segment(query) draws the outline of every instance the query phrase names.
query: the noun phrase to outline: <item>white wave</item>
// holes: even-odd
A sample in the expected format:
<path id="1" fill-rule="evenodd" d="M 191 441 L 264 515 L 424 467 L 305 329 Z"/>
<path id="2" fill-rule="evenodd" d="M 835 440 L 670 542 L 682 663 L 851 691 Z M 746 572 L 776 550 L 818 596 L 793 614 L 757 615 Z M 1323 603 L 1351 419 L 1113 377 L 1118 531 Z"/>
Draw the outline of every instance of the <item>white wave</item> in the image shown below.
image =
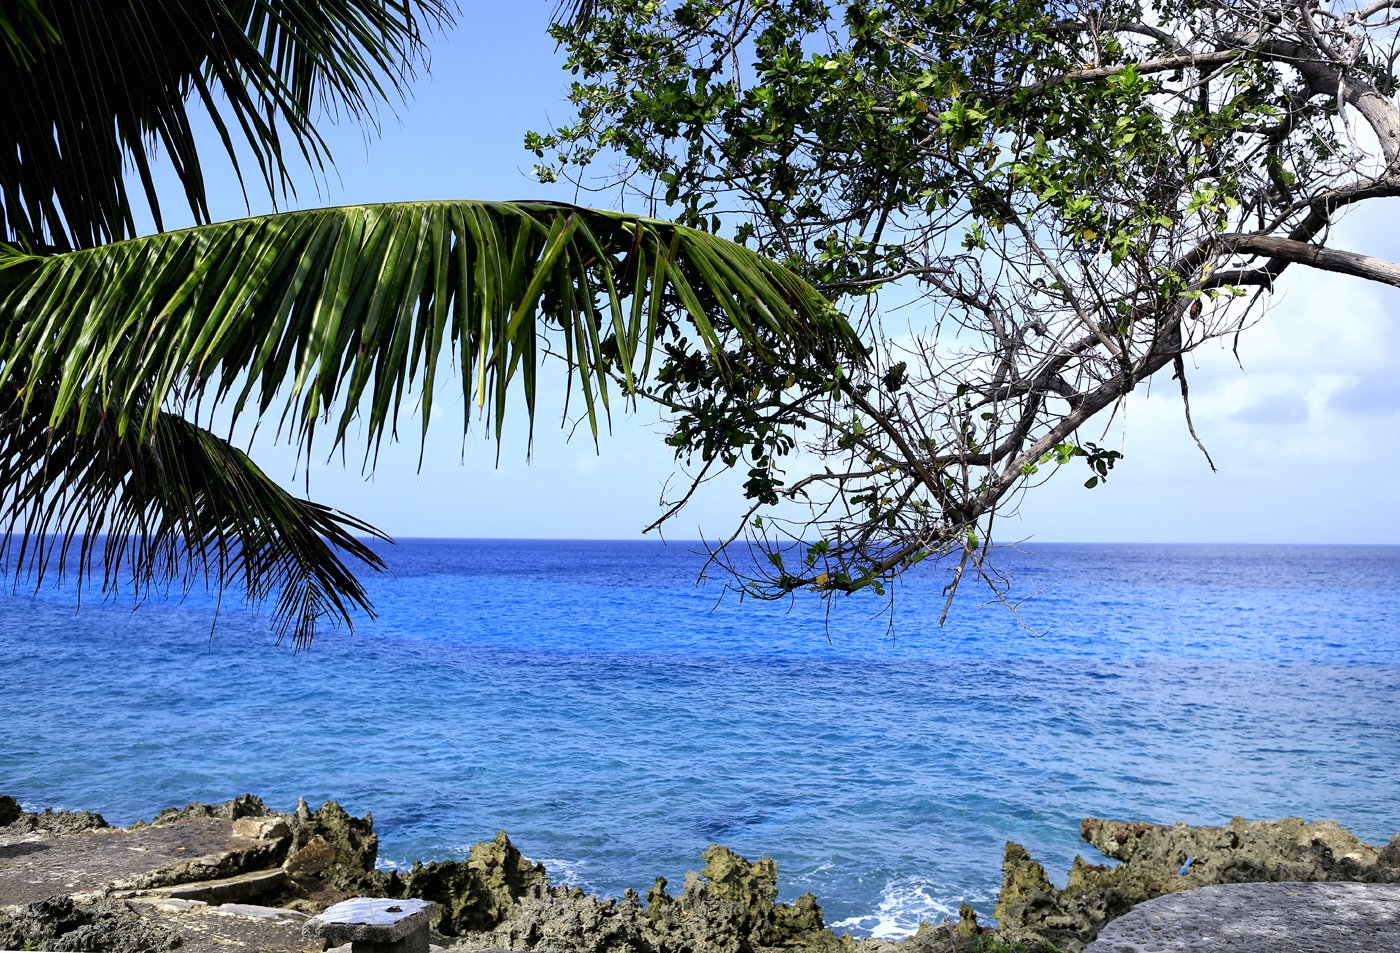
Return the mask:
<path id="1" fill-rule="evenodd" d="M 525 857 L 526 862 L 543 864 L 552 884 L 582 887 L 586 890 L 591 889 L 591 884 L 585 872 L 589 866 L 588 861 L 572 861 L 559 858 L 533 858 Z M 376 859 L 375 868 L 386 873 L 394 871 L 406 872 L 411 868 L 412 863 L 389 858 L 382 855 Z M 470 853 L 470 849 L 461 847 L 445 847 L 440 850 L 452 855 L 451 859 L 466 860 Z"/>
<path id="2" fill-rule="evenodd" d="M 963 898 L 950 898 L 948 886 L 911 878 L 886 882 L 876 911 L 865 915 L 851 917 L 829 925 L 836 931 L 846 931 L 879 939 L 898 940 L 913 934 L 922 922 L 935 923 L 944 919 L 955 918 Z"/>
<path id="3" fill-rule="evenodd" d="M 575 861 L 559 858 L 526 858 L 531 862 L 543 864 L 545 868 L 551 884 L 578 887 L 591 892 L 591 882 L 585 873 L 590 865 L 585 859 Z"/>

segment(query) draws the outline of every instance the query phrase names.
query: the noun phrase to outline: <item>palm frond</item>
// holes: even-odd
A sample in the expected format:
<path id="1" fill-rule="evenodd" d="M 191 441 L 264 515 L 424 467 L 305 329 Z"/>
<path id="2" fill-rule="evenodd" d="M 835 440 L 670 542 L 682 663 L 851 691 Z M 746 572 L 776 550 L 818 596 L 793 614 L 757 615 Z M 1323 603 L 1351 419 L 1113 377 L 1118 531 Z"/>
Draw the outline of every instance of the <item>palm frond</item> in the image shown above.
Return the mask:
<path id="1" fill-rule="evenodd" d="M 519 378 L 530 414 L 542 347 L 561 349 L 595 430 L 612 374 L 629 383 L 646 371 L 658 336 L 680 333 L 683 320 L 712 356 L 739 339 L 760 359 L 840 361 L 860 352 L 856 335 L 825 299 L 793 274 L 733 243 L 670 223 L 552 203 L 429 202 L 335 208 L 251 218 L 45 257 L 0 249 L 0 381 L 22 393 L 27 414 L 32 396 L 50 388 L 55 397 L 43 407 L 51 426 L 87 433 L 101 422 L 120 436 L 148 437 L 171 398 L 231 400 L 234 414 L 281 412 L 286 437 L 308 448 L 319 422 L 329 419 L 332 451 L 343 444 L 353 421 L 361 421 L 369 447 L 395 432 L 407 393 L 420 392 L 423 429 L 431 414 L 441 359 L 457 359 L 464 404 L 485 412 L 501 433 L 511 381 Z"/>
<path id="2" fill-rule="evenodd" d="M 9 388 L 0 397 L 0 489 L 5 522 L 0 529 L 0 560 L 9 574 L 38 583 L 49 577 L 76 574 L 79 591 L 100 578 L 101 592 L 111 596 L 128 589 L 138 601 L 173 588 L 178 594 L 202 583 L 219 588 L 233 582 L 253 605 L 274 600 L 274 624 L 280 636 L 290 632 L 298 649 L 309 645 L 319 623 L 350 623 L 354 609 L 374 615 L 362 585 L 344 561 L 348 558 L 377 571 L 383 562 L 359 536 L 385 537 L 368 524 L 316 503 L 294 497 L 271 480 L 241 450 L 178 415 L 161 413 L 147 436 L 119 435 L 101 419 L 85 432 L 48 426 L 45 414 L 34 412 L 51 393 L 28 394 L 25 402 Z"/>
<path id="3" fill-rule="evenodd" d="M 588 27 L 596 14 L 596 0 L 558 0 L 552 16 L 552 21 L 555 25 L 568 27 L 574 29 L 583 29 Z"/>
<path id="4" fill-rule="evenodd" d="M 21 70 L 31 69 L 36 61 L 47 53 L 59 39 L 58 30 L 49 19 L 37 0 L 15 0 L 0 16 L 0 48 L 5 60 Z"/>
<path id="5" fill-rule="evenodd" d="M 553 203 L 435 202 L 337 208 L 251 218 L 43 257 L 0 245 L 0 486 L 8 525 L 0 551 L 42 578 L 56 552 L 60 569 L 74 545 L 81 566 L 101 565 L 108 589 L 125 577 L 146 585 L 239 579 L 253 601 L 276 596 L 276 621 L 304 647 L 324 620 L 346 622 L 369 602 L 340 553 L 377 568 L 379 559 L 354 535 L 372 527 L 281 491 L 243 453 L 170 410 L 206 401 L 239 414 L 280 415 L 283 435 L 309 452 L 317 426 L 330 430 L 331 451 L 363 438 L 367 464 L 412 403 L 425 434 L 445 361 L 454 360 L 468 427 L 475 407 L 501 432 L 510 392 L 517 387 L 533 421 L 538 373 L 547 349 L 557 352 L 594 430 L 609 406 L 609 381 L 634 389 L 646 377 L 658 342 L 704 356 L 732 376 L 751 372 L 753 362 L 834 363 L 861 359 L 860 342 L 842 316 L 800 278 L 744 248 L 708 234 L 659 221 Z"/>
<path id="6" fill-rule="evenodd" d="M 240 178 L 238 142 L 245 143 L 272 198 L 291 190 L 287 162 L 301 157 L 317 168 L 328 158 L 324 140 L 313 124 L 318 110 L 343 111 L 358 119 L 372 113 L 377 101 L 402 95 L 414 63 L 420 59 L 426 30 L 450 21 L 451 0 L 106 0 L 100 3 L 43 4 L 22 0 L 0 12 L 0 38 L 10 55 L 0 57 L 0 124 L 14 144 L 0 151 L 0 215 L 4 239 L 32 251 L 88 247 L 136 234 L 128 172 L 132 169 L 159 228 L 163 227 L 150 167 L 161 149 L 184 186 L 186 200 L 197 221 L 209 221 L 200 156 L 191 127 L 191 103 L 207 109 Z"/>

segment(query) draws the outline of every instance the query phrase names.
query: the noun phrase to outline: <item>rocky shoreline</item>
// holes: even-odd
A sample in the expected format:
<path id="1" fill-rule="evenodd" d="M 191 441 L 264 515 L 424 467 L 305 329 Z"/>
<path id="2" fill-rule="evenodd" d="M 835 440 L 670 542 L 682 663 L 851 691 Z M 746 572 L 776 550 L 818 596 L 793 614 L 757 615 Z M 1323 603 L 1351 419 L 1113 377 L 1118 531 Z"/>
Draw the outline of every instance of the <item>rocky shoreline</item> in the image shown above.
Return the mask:
<path id="1" fill-rule="evenodd" d="M 371 816 L 356 818 L 332 801 L 313 811 L 303 799 L 291 813 L 276 812 L 249 794 L 217 805 L 195 804 L 163 811 L 149 822 L 116 829 L 91 812 L 24 812 L 13 798 L 0 795 L 0 949 L 111 951 L 115 953 L 232 953 L 315 949 L 299 933 L 303 919 L 348 896 L 422 898 L 442 905 L 432 942 L 455 951 L 554 951 L 576 953 L 762 953 L 779 950 L 818 953 L 928 953 L 1056 950 L 1077 953 L 1109 922 L 1143 900 L 1207 884 L 1297 881 L 1400 883 L 1400 834 L 1383 847 L 1366 844 L 1333 822 L 1233 820 L 1228 826 L 1169 826 L 1091 818 L 1081 824 L 1082 839 L 1119 864 L 1095 865 L 1076 857 L 1064 890 L 1053 887 L 1043 867 L 1015 842 L 1006 845 L 996 931 L 980 926 L 966 904 L 959 920 L 925 925 L 904 941 L 856 940 L 827 930 L 817 898 L 806 893 L 791 904 L 778 902 L 778 866 L 769 858 L 750 861 L 717 844 L 703 852 L 704 864 L 676 889 L 659 877 L 644 896 L 630 889 L 620 898 L 600 898 L 551 882 L 544 867 L 525 858 L 504 833 L 473 848 L 466 860 L 415 864 L 409 871 L 376 871 L 377 839 Z"/>

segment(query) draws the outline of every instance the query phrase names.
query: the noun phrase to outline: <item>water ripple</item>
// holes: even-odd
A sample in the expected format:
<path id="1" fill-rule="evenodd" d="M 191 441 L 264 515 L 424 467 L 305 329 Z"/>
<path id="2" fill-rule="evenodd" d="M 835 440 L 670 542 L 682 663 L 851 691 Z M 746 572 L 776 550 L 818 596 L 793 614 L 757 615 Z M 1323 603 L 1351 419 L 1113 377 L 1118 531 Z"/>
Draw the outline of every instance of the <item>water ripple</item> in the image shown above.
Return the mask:
<path id="1" fill-rule="evenodd" d="M 1053 584 L 1025 613 L 1047 636 L 1031 637 L 1003 611 L 962 604 L 946 630 L 935 627 L 940 578 L 932 570 L 901 585 L 894 638 L 869 606 L 739 605 L 693 583 L 698 560 L 686 545 L 415 541 L 391 551 L 395 575 L 372 583 L 381 618 L 349 638 L 325 637 L 308 656 L 274 648 L 260 621 L 225 608 L 212 641 L 207 600 L 130 611 L 88 602 L 77 616 L 65 592 L 0 601 L 0 657 L 7 659 L 0 703 L 0 788 L 30 805 L 93 808 L 124 824 L 166 805 L 254 791 L 285 810 L 299 797 L 340 799 L 353 812 L 373 811 L 386 863 L 464 856 L 470 845 L 504 828 L 527 855 L 546 860 L 562 880 L 614 895 L 663 874 L 675 884 L 711 841 L 780 861 L 784 897 L 814 891 L 833 921 L 862 934 L 897 935 L 967 899 L 989 918 L 1005 840 L 1019 840 L 1058 872 L 1080 851 L 1078 820 L 1088 814 L 1216 824 L 1237 815 L 1332 817 L 1376 842 L 1400 829 L 1400 794 L 1392 779 L 1400 748 L 1400 553 L 1396 548 L 1043 547 L 1012 556 L 1011 577 L 1028 592 Z"/>

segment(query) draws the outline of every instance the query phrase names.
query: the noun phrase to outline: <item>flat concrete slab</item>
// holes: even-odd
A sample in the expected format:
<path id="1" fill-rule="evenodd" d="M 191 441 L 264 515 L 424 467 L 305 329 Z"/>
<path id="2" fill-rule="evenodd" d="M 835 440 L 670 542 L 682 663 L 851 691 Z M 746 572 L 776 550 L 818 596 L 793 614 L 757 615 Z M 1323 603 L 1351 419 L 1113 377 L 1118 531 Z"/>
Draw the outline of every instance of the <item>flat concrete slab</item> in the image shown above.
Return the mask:
<path id="1" fill-rule="evenodd" d="M 1371 884 L 1340 882 L 1258 883 L 1214 885 L 1165 895 L 1140 904 L 1107 925 L 1083 953 L 1400 953 L 1400 884 Z"/>
<path id="2" fill-rule="evenodd" d="M 321 938 L 333 947 L 347 942 L 352 943 L 352 953 L 427 953 L 429 925 L 440 909 L 438 903 L 417 899 L 354 898 L 334 905 L 306 922 L 302 930 L 307 938 Z"/>
<path id="3" fill-rule="evenodd" d="M 179 935 L 182 940 L 178 953 L 309 953 L 319 953 L 321 945 L 303 937 L 301 930 L 307 917 L 294 911 L 239 904 L 209 906 L 200 904 L 182 912 L 164 911 L 147 907 L 149 917 Z"/>

